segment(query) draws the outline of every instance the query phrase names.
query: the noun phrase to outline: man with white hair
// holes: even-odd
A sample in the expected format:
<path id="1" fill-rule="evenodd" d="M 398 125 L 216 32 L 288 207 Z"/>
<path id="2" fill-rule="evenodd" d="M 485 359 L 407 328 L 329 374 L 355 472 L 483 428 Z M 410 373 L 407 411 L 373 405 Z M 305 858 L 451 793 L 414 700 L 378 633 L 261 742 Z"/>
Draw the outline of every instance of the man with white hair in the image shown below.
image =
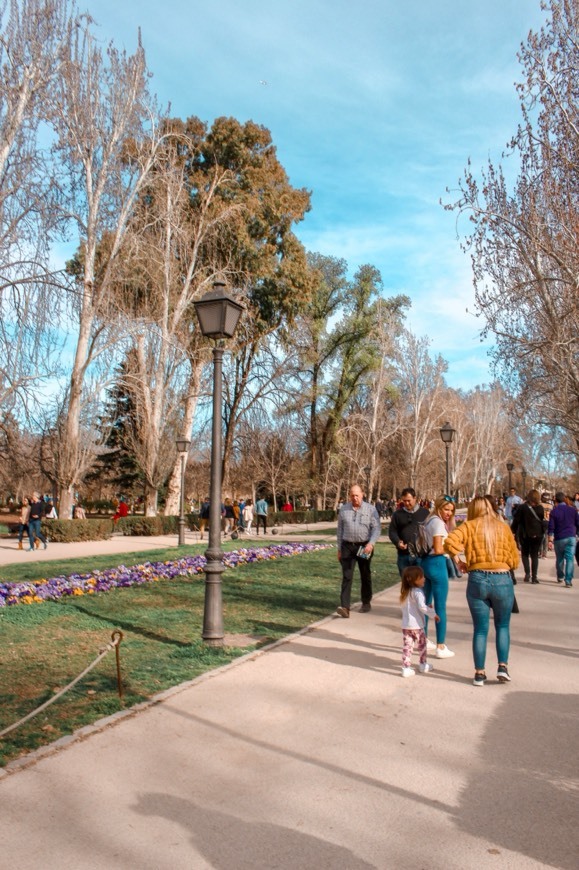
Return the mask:
<path id="1" fill-rule="evenodd" d="M 375 544 L 381 532 L 380 520 L 376 509 L 363 499 L 361 486 L 353 485 L 350 491 L 350 501 L 344 504 L 339 511 L 337 535 L 338 557 L 342 567 L 341 603 L 336 612 L 343 618 L 349 618 L 351 595 L 354 569 L 357 562 L 360 571 L 362 604 L 359 611 L 365 613 L 371 610 L 372 589 L 371 574 L 371 560 Z"/>

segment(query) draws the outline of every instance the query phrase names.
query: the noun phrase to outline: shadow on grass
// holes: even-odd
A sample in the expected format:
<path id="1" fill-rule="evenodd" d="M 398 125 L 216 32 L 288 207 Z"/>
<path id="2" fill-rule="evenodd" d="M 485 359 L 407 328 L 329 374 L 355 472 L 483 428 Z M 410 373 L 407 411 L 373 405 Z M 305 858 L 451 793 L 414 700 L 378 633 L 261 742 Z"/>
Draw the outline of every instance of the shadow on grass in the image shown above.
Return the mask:
<path id="1" fill-rule="evenodd" d="M 124 619 L 119 619 L 118 616 L 110 617 L 97 612 L 83 606 L 79 603 L 68 600 L 62 603 L 64 607 L 74 609 L 110 626 L 141 636 L 149 640 L 173 646 L 185 648 L 191 648 L 196 644 L 172 638 L 160 634 L 128 620 Z"/>

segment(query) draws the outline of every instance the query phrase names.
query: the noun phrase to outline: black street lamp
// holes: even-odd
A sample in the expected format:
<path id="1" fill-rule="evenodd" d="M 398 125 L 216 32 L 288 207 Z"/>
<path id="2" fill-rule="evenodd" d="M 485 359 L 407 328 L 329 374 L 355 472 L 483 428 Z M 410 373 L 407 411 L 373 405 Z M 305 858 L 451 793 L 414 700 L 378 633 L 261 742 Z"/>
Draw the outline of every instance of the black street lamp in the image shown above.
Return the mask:
<path id="1" fill-rule="evenodd" d="M 450 496 L 450 446 L 454 439 L 456 432 L 451 426 L 449 422 L 446 422 L 443 427 L 439 430 L 441 438 L 445 445 L 446 455 L 446 494 Z"/>
<path id="2" fill-rule="evenodd" d="M 222 647 L 224 638 L 221 576 L 223 572 L 221 541 L 222 436 L 222 361 L 224 348 L 221 339 L 230 338 L 234 335 L 240 317 L 244 307 L 225 292 L 226 283 L 219 277 L 213 284 L 213 290 L 194 303 L 202 335 L 216 341 L 213 350 L 213 388 L 209 526 L 209 545 L 206 551 L 204 619 L 202 637 L 209 646 Z"/>
<path id="3" fill-rule="evenodd" d="M 177 449 L 181 457 L 180 497 L 180 510 L 178 528 L 178 546 L 183 546 L 185 543 L 185 517 L 184 500 L 185 478 L 185 471 L 186 459 L 191 441 L 185 438 L 176 440 Z"/>
<path id="4" fill-rule="evenodd" d="M 366 497 L 369 503 L 371 499 L 370 494 L 370 482 L 371 466 L 367 465 L 363 469 L 366 479 Z"/>
<path id="5" fill-rule="evenodd" d="M 506 465 L 508 472 L 508 484 L 509 494 L 512 487 L 512 472 L 514 468 L 514 464 L 511 462 L 507 462 Z"/>
<path id="6" fill-rule="evenodd" d="M 525 497 L 526 493 L 526 488 L 527 470 L 523 467 L 521 470 L 522 479 L 523 497 Z"/>

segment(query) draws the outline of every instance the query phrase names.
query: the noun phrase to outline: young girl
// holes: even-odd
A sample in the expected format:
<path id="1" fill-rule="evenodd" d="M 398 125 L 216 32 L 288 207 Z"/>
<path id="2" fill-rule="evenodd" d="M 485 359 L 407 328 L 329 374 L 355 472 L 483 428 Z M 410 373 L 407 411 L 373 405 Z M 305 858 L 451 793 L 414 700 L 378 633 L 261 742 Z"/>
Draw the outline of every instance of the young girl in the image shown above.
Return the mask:
<path id="1" fill-rule="evenodd" d="M 425 576 L 422 568 L 415 564 L 404 569 L 402 576 L 400 599 L 402 612 L 403 649 L 402 656 L 402 677 L 414 677 L 415 671 L 411 666 L 411 658 L 415 643 L 420 656 L 419 669 L 422 673 L 426 673 L 434 669 L 427 661 L 427 643 L 424 628 L 426 616 L 433 618 L 436 622 L 440 621 L 434 609 L 426 604 L 423 588 L 425 583 Z"/>

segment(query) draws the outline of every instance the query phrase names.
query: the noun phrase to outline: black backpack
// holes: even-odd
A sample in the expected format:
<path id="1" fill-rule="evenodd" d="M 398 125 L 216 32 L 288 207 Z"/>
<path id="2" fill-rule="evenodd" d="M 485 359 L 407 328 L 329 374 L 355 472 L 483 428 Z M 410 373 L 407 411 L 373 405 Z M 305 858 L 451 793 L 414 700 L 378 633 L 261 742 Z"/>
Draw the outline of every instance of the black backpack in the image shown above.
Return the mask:
<path id="1" fill-rule="evenodd" d="M 544 531 L 543 526 L 543 522 L 539 517 L 531 505 L 527 503 L 525 506 L 527 509 L 523 524 L 525 536 L 530 540 L 537 540 L 542 539 Z"/>
<path id="2" fill-rule="evenodd" d="M 418 559 L 421 559 L 427 556 L 430 552 L 431 548 L 431 544 L 429 543 L 426 531 L 426 526 L 430 519 L 430 516 L 426 520 L 417 524 L 418 529 L 414 540 L 408 542 L 408 551 L 410 555 Z"/>

